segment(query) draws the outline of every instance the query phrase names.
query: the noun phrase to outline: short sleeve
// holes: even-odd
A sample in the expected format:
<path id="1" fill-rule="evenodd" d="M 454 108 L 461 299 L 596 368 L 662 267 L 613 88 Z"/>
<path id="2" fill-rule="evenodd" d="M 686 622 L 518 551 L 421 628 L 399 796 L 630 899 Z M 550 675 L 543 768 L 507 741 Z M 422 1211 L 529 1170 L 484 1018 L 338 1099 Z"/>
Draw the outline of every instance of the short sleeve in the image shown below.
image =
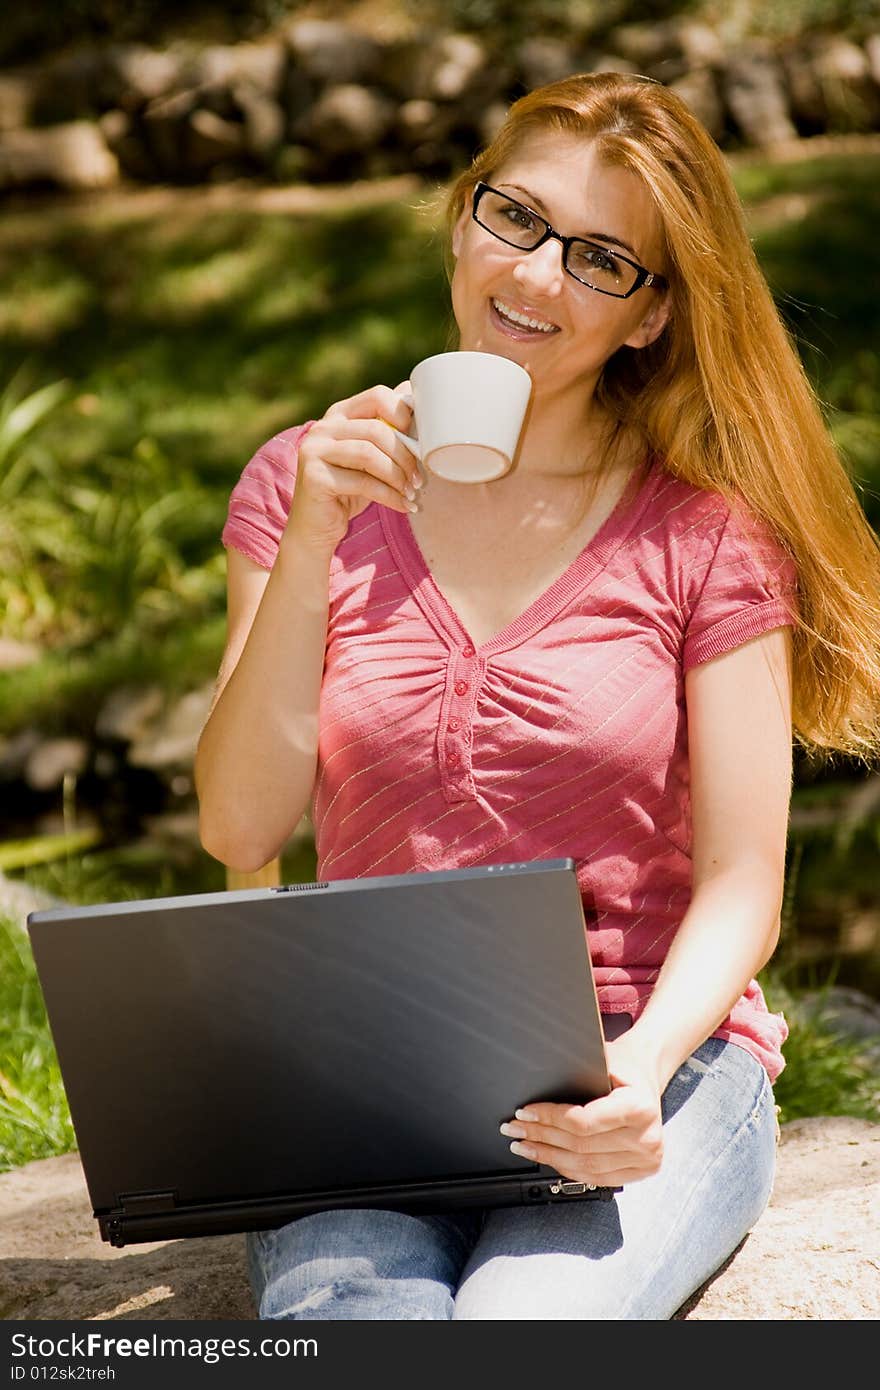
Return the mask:
<path id="1" fill-rule="evenodd" d="M 230 496 L 227 518 L 221 536 L 222 546 L 236 549 L 264 568 L 272 569 L 291 506 L 296 474 L 296 464 L 299 445 L 313 421 L 277 434 L 260 448 L 246 465 Z"/>
<path id="2" fill-rule="evenodd" d="M 708 560 L 695 568 L 696 592 L 692 595 L 683 646 L 683 671 L 724 653 L 772 629 L 797 623 L 797 573 L 794 561 L 763 520 L 756 517 L 744 504 L 727 507 L 727 514 L 718 530 L 712 531 Z"/>

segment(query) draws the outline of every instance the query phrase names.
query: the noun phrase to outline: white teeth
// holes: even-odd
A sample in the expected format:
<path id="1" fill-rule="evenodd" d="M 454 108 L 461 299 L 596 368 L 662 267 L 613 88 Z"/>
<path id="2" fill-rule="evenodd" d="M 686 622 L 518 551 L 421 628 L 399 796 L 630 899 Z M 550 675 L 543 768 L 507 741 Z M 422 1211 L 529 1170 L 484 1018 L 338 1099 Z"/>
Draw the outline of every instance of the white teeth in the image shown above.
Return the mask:
<path id="1" fill-rule="evenodd" d="M 504 317 L 519 325 L 547 333 L 555 331 L 556 325 L 535 319 L 518 312 L 497 299 L 493 299 L 492 303 L 496 310 Z"/>

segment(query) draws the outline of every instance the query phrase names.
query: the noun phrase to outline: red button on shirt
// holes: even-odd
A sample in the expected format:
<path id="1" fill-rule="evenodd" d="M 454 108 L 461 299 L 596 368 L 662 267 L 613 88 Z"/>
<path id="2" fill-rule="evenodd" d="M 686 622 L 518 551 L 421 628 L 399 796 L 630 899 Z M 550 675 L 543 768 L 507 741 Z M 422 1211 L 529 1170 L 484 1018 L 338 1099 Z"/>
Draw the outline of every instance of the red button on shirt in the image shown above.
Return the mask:
<path id="1" fill-rule="evenodd" d="M 460 755 L 454 751 L 447 754 L 446 761 L 450 767 L 456 766 L 460 760 Z"/>
<path id="2" fill-rule="evenodd" d="M 475 654 L 475 650 L 472 645 L 468 645 L 463 648 L 462 655 L 466 658 L 472 658 Z"/>
<path id="3" fill-rule="evenodd" d="M 450 731 L 455 732 L 459 730 L 460 726 L 460 722 L 458 719 L 453 717 L 448 722 L 448 727 Z"/>
<path id="4" fill-rule="evenodd" d="M 455 687 L 454 687 L 456 695 L 462 696 L 468 691 L 468 682 L 460 680 L 455 683 Z"/>

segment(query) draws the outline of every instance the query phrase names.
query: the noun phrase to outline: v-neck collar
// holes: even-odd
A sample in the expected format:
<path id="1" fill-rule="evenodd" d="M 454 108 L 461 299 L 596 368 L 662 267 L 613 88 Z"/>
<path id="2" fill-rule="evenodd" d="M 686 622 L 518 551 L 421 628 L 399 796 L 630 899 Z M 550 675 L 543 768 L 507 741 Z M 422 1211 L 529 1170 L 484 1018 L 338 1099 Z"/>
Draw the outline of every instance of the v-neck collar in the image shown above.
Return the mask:
<path id="1" fill-rule="evenodd" d="M 657 488 L 662 471 L 659 461 L 651 456 L 631 476 L 615 506 L 590 540 L 556 580 L 516 618 L 479 647 L 473 640 L 459 617 L 436 584 L 412 529 L 408 515 L 383 507 L 378 507 L 383 532 L 394 557 L 418 604 L 445 642 L 455 647 L 469 646 L 485 657 L 515 647 L 546 625 L 597 577 L 638 522 Z"/>

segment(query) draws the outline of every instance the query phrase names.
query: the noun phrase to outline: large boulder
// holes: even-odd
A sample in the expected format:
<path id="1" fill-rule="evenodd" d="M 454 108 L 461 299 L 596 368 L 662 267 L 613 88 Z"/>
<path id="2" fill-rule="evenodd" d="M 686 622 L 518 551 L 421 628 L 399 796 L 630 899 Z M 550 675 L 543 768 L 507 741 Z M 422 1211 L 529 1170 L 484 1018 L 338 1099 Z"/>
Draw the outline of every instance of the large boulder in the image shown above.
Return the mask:
<path id="1" fill-rule="evenodd" d="M 14 130 L 27 126 L 30 122 L 37 104 L 39 85 L 39 78 L 35 74 L 22 70 L 15 72 L 0 73 L 0 131 Z"/>
<path id="2" fill-rule="evenodd" d="M 733 120 L 747 143 L 759 147 L 782 143 L 796 137 L 796 130 L 791 118 L 788 97 L 780 65 L 770 45 L 754 42 L 744 46 L 731 56 L 726 68 L 723 84 L 727 105 Z"/>
<path id="3" fill-rule="evenodd" d="M 161 771 L 178 768 L 191 769 L 200 735 L 208 716 L 214 693 L 214 683 L 210 682 L 185 694 L 166 707 L 158 719 L 150 721 L 130 745 L 127 757 L 132 766 Z"/>
<path id="4" fill-rule="evenodd" d="M 228 45 L 209 45 L 200 50 L 192 67 L 192 75 L 196 86 L 235 88 L 244 84 L 271 98 L 277 98 L 281 93 L 288 62 L 288 52 L 282 41 L 269 41 Z"/>
<path id="5" fill-rule="evenodd" d="M 715 72 L 710 67 L 693 67 L 678 80 L 669 84 L 671 89 L 684 101 L 716 142 L 722 138 L 725 128 L 724 106 L 719 93 Z"/>
<path id="6" fill-rule="evenodd" d="M 340 21 L 308 18 L 293 20 L 281 29 L 291 54 L 295 67 L 317 84 L 371 84 L 376 78 L 383 54 L 383 47 L 380 42 Z"/>
<path id="7" fill-rule="evenodd" d="M 295 134 L 317 148 L 321 154 L 331 158 L 362 153 L 381 143 L 394 122 L 395 104 L 378 90 L 354 84 L 340 84 L 328 87 L 295 130 Z"/>
<path id="8" fill-rule="evenodd" d="M 827 113 L 826 128 L 831 131 L 867 131 L 875 128 L 880 117 L 880 95 L 872 78 L 870 57 L 865 49 L 841 35 L 827 35 L 816 39 L 813 57 L 814 65 L 821 87 Z"/>
<path id="9" fill-rule="evenodd" d="M 252 1320 L 256 1315 L 247 1280 L 243 1238 L 239 1235 L 160 1242 L 115 1249 L 101 1241 L 90 1207 L 77 1154 L 35 1162 L 0 1176 L 0 1316 L 7 1320 L 88 1319 Z M 793 1121 L 782 1128 L 777 1178 L 769 1208 L 725 1267 L 679 1311 L 678 1319 L 726 1320 L 875 1319 L 880 1315 L 880 1272 L 876 1249 L 876 1216 L 880 1187 L 880 1125 L 846 1118 L 819 1118 Z"/>
<path id="10" fill-rule="evenodd" d="M 548 36 L 532 36 L 525 39 L 517 46 L 514 56 L 516 74 L 524 89 L 528 90 L 587 70 L 588 60 L 582 47 L 574 39 Z"/>
<path id="11" fill-rule="evenodd" d="M 184 53 L 173 50 L 151 48 L 143 44 L 110 44 L 106 51 L 106 69 L 103 75 L 103 97 L 109 106 L 120 106 L 128 111 L 138 110 L 150 102 L 166 96 L 185 85 L 188 59 Z"/>
<path id="12" fill-rule="evenodd" d="M 98 125 L 85 119 L 51 126 L 11 130 L 0 136 L 0 190 L 46 184 L 70 191 L 88 190 L 110 186 L 118 181 L 119 166 Z"/>

